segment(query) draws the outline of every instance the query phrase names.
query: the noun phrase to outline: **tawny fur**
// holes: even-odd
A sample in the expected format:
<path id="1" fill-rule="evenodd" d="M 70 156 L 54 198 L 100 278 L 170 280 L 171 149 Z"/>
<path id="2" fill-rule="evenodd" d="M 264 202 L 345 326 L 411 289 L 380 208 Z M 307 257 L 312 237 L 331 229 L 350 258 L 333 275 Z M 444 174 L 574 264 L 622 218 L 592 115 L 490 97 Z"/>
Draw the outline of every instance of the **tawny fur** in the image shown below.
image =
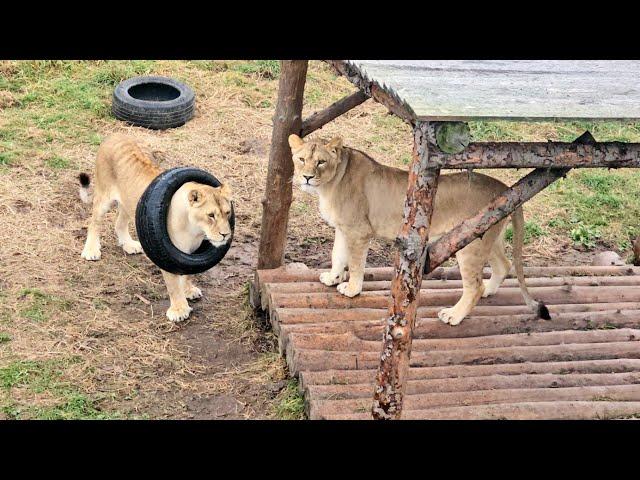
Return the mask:
<path id="1" fill-rule="evenodd" d="M 336 285 L 341 294 L 352 298 L 361 292 L 369 243 L 372 238 L 395 239 L 401 227 L 409 172 L 380 164 L 362 152 L 343 146 L 341 138 L 335 138 L 326 144 L 316 141 L 305 141 L 296 135 L 290 135 L 289 140 L 296 172 L 296 182 L 302 190 L 318 195 L 320 214 L 335 230 L 331 272 L 322 273 L 319 281 L 328 286 Z M 455 306 L 441 310 L 438 315 L 442 321 L 451 325 L 457 325 L 468 315 L 481 297 L 494 294 L 510 270 L 512 264 L 505 255 L 504 232 L 508 218 L 501 221 L 456 254 L 462 278 L 463 295 Z M 430 230 L 430 240 L 434 240 L 466 218 L 470 217 L 509 187 L 496 179 L 476 172 L 440 175 Z M 514 234 L 514 262 L 523 297 L 528 305 L 544 318 L 549 317 L 545 306 L 532 299 L 525 285 L 522 264 L 523 222 L 522 209 L 517 209 L 513 214 Z M 482 269 L 487 261 L 492 267 L 492 277 L 488 280 L 482 280 Z"/>
<path id="2" fill-rule="evenodd" d="M 142 246 L 129 235 L 129 221 L 135 218 L 135 211 L 139 199 L 148 185 L 163 170 L 152 161 L 155 154 L 143 147 L 127 136 L 116 134 L 105 139 L 98 150 L 95 169 L 93 195 L 89 194 L 89 177 L 85 174 L 80 175 L 80 198 L 87 203 L 92 198 L 93 207 L 86 242 L 81 255 L 85 260 L 98 260 L 101 256 L 99 233 L 101 220 L 115 203 L 119 207 L 115 227 L 118 243 L 127 254 L 143 253 Z M 217 246 L 223 245 L 231 231 L 229 223 L 231 192 L 227 184 L 217 188 L 193 182 L 187 182 L 177 190 L 170 203 L 167 221 L 169 237 L 176 247 L 186 253 L 193 253 L 205 238 Z M 162 271 L 170 298 L 170 306 L 165 315 L 175 322 L 187 319 L 192 310 L 187 300 L 201 298 L 202 292 L 193 283 L 190 276 L 181 276 Z"/>

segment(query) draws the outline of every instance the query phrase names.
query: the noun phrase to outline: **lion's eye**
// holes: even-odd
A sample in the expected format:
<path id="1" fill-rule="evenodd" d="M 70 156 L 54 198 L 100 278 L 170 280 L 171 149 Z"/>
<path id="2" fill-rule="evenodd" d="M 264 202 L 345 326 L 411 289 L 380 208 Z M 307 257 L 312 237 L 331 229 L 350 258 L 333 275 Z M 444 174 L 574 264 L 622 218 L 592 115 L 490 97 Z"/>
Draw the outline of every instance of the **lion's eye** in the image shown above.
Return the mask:
<path id="1" fill-rule="evenodd" d="M 215 219 L 215 213 L 210 213 L 208 216 L 213 219 Z"/>
<path id="2" fill-rule="evenodd" d="M 318 166 L 325 164 L 326 162 L 325 160 L 322 160 L 318 161 Z"/>
<path id="3" fill-rule="evenodd" d="M 303 163 L 305 162 L 305 159 L 301 157 L 297 157 L 299 158 L 297 159 Z"/>

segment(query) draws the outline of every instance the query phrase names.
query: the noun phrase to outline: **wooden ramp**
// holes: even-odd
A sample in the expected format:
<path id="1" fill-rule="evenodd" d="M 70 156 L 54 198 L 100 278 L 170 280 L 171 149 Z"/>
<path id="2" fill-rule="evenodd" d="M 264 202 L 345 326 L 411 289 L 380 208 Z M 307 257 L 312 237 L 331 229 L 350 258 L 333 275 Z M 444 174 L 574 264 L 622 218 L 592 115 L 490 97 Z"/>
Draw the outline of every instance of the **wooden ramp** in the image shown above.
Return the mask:
<path id="1" fill-rule="evenodd" d="M 461 294 L 460 276 L 456 268 L 439 268 L 423 281 L 412 349 L 411 364 L 403 417 L 407 419 L 583 419 L 640 417 L 640 267 L 526 267 L 525 271 L 532 296 L 547 303 L 552 316 L 551 322 L 535 318 L 524 304 L 515 278 L 508 278 L 495 296 L 482 300 L 469 317 L 456 327 L 444 324 L 435 316 L 440 308 L 453 305 Z M 251 302 L 267 312 L 292 376 L 298 376 L 310 419 L 370 419 L 374 379 L 380 356 L 382 330 L 390 297 L 391 268 L 367 268 L 363 293 L 351 300 L 317 281 L 321 270 L 312 270 L 300 263 L 277 269 L 258 271 L 251 289 Z"/>

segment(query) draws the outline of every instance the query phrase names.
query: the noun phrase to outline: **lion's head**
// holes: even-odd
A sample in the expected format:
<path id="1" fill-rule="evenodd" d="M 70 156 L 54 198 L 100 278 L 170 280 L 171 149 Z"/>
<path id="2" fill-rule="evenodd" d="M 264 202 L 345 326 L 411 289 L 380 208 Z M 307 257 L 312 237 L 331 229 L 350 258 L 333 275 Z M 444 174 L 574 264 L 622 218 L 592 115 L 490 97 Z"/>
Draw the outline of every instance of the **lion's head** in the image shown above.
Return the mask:
<path id="1" fill-rule="evenodd" d="M 231 233 L 231 227 L 229 222 L 231 211 L 231 188 L 226 184 L 217 187 L 213 187 L 193 182 L 188 182 L 183 186 L 188 189 L 187 197 L 188 203 L 188 211 L 189 222 L 191 226 L 199 229 L 203 232 L 206 239 L 215 246 L 222 246 L 229 240 Z"/>
<path id="2" fill-rule="evenodd" d="M 295 167 L 296 179 L 302 190 L 313 193 L 317 187 L 321 186 L 331 181 L 334 177 L 341 162 L 342 138 L 336 137 L 325 144 L 319 141 L 305 141 L 297 135 L 291 134 L 288 139 L 292 152 L 292 156 Z"/>

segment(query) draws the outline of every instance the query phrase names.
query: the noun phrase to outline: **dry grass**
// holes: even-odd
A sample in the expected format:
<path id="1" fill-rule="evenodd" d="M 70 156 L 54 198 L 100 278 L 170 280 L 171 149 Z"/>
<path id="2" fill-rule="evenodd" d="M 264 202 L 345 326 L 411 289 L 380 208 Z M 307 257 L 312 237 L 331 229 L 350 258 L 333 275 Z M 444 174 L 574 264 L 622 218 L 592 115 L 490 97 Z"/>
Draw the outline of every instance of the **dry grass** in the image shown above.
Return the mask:
<path id="1" fill-rule="evenodd" d="M 209 417 L 242 418 L 301 417 L 300 403 L 274 346 L 273 336 L 246 306 L 246 286 L 255 266 L 263 193 L 277 84 L 277 63 L 268 61 L 48 62 L 0 62 L 0 127 L 0 418 Z M 233 186 L 236 199 L 236 228 L 234 246 L 222 263 L 198 278 L 205 295 L 186 324 L 175 327 L 166 320 L 167 294 L 159 272 L 144 256 L 127 257 L 116 245 L 111 212 L 104 223 L 102 261 L 93 264 L 80 259 L 90 209 L 77 200 L 77 172 L 91 171 L 98 143 L 111 132 L 126 132 L 155 149 L 166 151 L 163 167 L 189 165 L 207 169 Z M 196 117 L 182 128 L 161 132 L 127 126 L 109 117 L 111 88 L 124 77 L 142 73 L 168 75 L 187 81 L 197 93 Z M 411 147 L 410 128 L 374 102 L 366 102 L 313 135 L 324 137 L 343 135 L 347 144 L 365 151 L 381 161 L 401 166 L 409 162 Z M 590 184 L 573 175 L 564 186 L 545 192 L 525 208 L 528 220 L 540 226 L 544 234 L 533 238 L 526 250 L 529 263 L 545 263 L 552 257 L 569 264 L 572 258 L 562 257 L 572 245 L 570 217 L 594 210 L 565 207 L 564 200 L 574 198 L 578 203 L 591 194 Z M 320 218 L 315 199 L 295 189 L 289 231 L 288 261 L 301 261 L 313 266 L 328 264 L 333 232 Z M 311 62 L 304 107 L 307 114 L 353 91 L 352 86 L 318 62 Z M 478 124 L 472 126 L 477 138 L 492 139 L 496 137 L 535 140 L 576 136 L 585 125 L 554 125 L 514 126 Z M 618 193 L 628 213 L 600 226 L 604 239 L 617 246 L 633 226 L 640 178 L 624 173 L 625 187 Z M 620 130 L 591 127 L 599 140 L 609 137 L 638 141 L 638 127 L 632 124 Z M 377 242 L 370 257 L 371 264 L 389 263 L 390 246 Z M 512 181 L 523 172 L 494 172 L 499 177 Z M 566 218 L 567 224 L 548 225 L 558 218 Z"/>

